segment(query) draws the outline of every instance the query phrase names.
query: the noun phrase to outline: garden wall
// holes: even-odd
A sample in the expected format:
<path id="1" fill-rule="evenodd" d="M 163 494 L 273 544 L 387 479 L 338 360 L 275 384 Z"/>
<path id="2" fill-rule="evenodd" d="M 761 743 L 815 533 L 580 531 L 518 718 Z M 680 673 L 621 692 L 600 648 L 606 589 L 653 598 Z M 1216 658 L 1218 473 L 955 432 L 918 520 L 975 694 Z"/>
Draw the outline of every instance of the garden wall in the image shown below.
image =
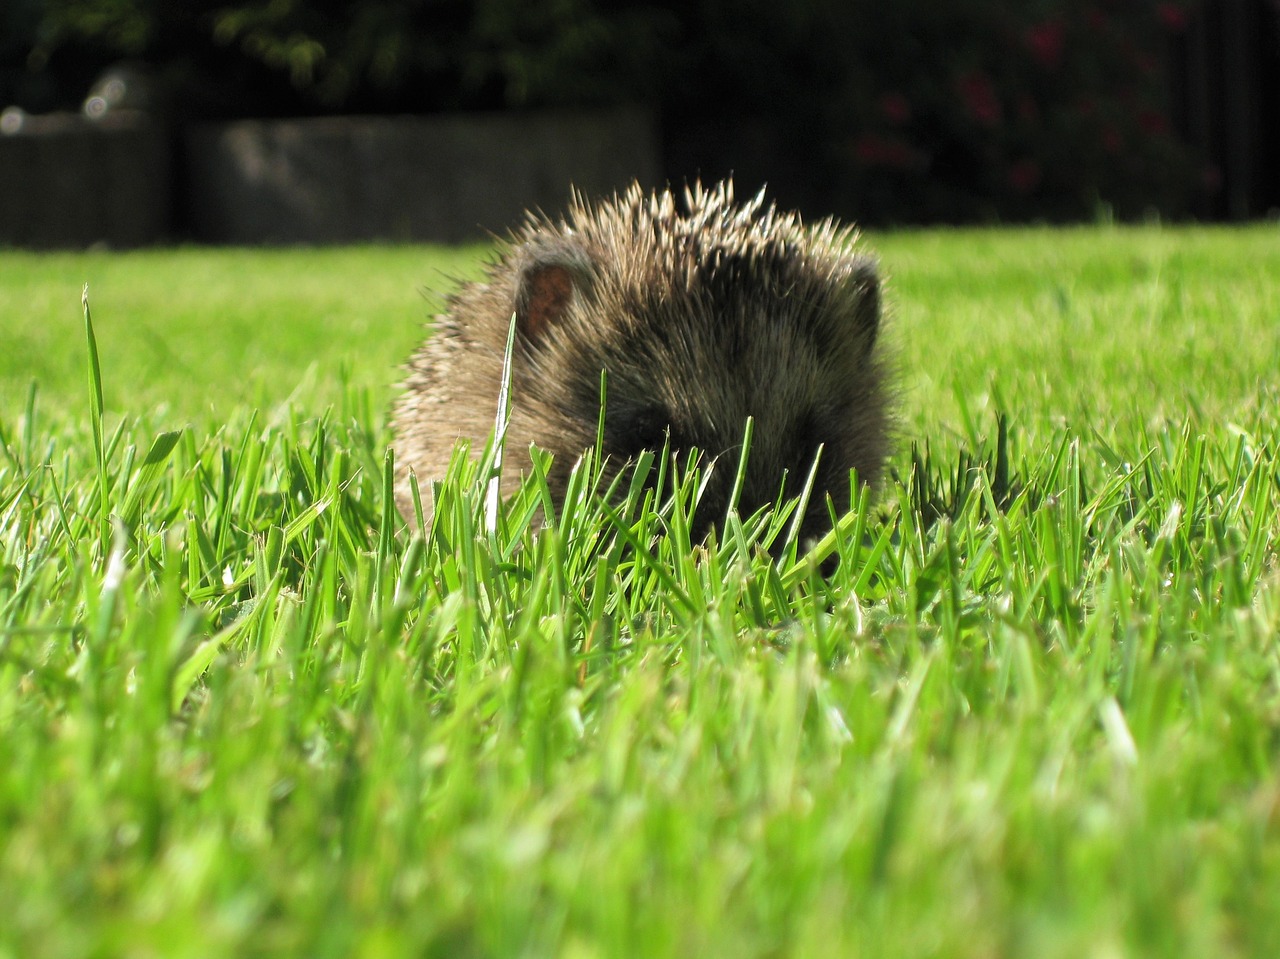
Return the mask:
<path id="1" fill-rule="evenodd" d="M 618 190 L 635 178 L 650 186 L 657 178 L 658 153 L 653 121 L 646 111 L 384 118 L 374 117 L 336 117 L 286 121 L 249 121 L 196 127 L 185 136 L 188 226 L 198 240 L 223 243 L 336 243 L 379 239 L 458 242 L 505 230 L 529 207 L 555 212 L 566 206 L 572 186 L 592 195 Z"/>
<path id="2" fill-rule="evenodd" d="M 40 248 L 86 246 L 101 242 L 124 247 L 157 242 L 167 237 L 171 223 L 171 157 L 169 133 L 145 114 L 133 112 L 116 113 L 95 121 L 70 112 L 31 117 L 11 110 L 0 123 L 0 244 Z"/>
<path id="3" fill-rule="evenodd" d="M 178 239 L 215 243 L 338 243 L 375 240 L 459 242 L 505 231 L 528 208 L 563 210 L 574 186 L 593 196 L 622 188 L 634 178 L 652 186 L 658 178 L 657 133 L 650 113 L 638 110 L 428 117 L 341 117 L 196 125 L 177 135 L 140 113 L 113 113 L 95 121 L 72 113 L 42 116 L 8 114 L 0 142 L 0 183 L 6 184 L 0 210 L 0 246 L 73 247 L 101 243 L 126 247 Z"/>

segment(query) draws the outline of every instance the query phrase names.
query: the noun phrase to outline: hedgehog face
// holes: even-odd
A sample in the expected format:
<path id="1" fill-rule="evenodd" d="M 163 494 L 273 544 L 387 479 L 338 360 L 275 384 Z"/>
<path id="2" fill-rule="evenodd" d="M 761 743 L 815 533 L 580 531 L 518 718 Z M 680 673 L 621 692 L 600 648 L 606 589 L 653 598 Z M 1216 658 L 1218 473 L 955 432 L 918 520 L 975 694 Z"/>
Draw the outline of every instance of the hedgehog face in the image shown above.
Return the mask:
<path id="1" fill-rule="evenodd" d="M 865 484 L 877 482 L 887 448 L 888 414 L 879 353 L 880 294 L 874 261 L 853 249 L 856 234 L 829 221 L 810 227 L 764 203 L 763 195 L 737 205 L 729 182 L 686 192 L 681 209 L 669 191 L 648 195 L 637 187 L 598 206 L 577 201 L 562 222 L 532 217 L 481 283 L 468 285 L 453 298 L 436 332 L 412 362 L 409 388 L 396 413 L 402 484 L 410 466 L 422 477 L 442 475 L 455 437 L 468 437 L 478 450 L 492 424 L 506 336 L 513 313 L 517 331 L 507 452 L 517 474 L 531 442 L 557 455 L 550 486 L 561 497 L 569 470 L 581 451 L 596 442 L 601 402 L 601 371 L 607 373 L 603 450 L 616 468 L 646 452 L 698 450 L 714 464 L 698 515 L 707 525 L 724 517 L 749 416 L 755 423 L 740 512 L 774 502 L 785 483 L 786 495 L 797 495 L 817 461 L 805 532 L 818 532 L 829 523 L 825 493 L 842 509 L 848 507 L 850 467 Z"/>
<path id="2" fill-rule="evenodd" d="M 586 222 L 556 237 L 530 236 L 520 251 L 514 298 L 524 375 L 520 387 L 533 393 L 533 406 L 562 411 L 565 423 L 546 432 L 562 438 L 576 429 L 583 446 L 594 442 L 600 404 L 600 370 L 607 372 L 604 431 L 605 451 L 616 461 L 634 460 L 642 451 L 697 449 L 716 463 L 699 513 L 720 518 L 726 511 L 748 416 L 756 425 L 740 507 L 745 513 L 775 500 L 785 484 L 787 495 L 798 493 L 817 463 L 808 527 L 826 523 L 825 493 L 842 509 L 848 506 L 850 466 L 866 481 L 875 481 L 883 455 L 884 414 L 874 353 L 880 317 L 878 280 L 872 260 L 846 250 L 845 235 L 828 228 L 815 234 L 768 211 L 764 224 L 728 207 L 720 220 L 669 215 L 653 218 L 642 204 L 633 204 L 619 222 L 603 220 L 607 233 Z M 626 246 L 627 256 L 614 255 L 618 233 L 647 240 Z M 878 439 L 864 443 L 869 427 Z"/>

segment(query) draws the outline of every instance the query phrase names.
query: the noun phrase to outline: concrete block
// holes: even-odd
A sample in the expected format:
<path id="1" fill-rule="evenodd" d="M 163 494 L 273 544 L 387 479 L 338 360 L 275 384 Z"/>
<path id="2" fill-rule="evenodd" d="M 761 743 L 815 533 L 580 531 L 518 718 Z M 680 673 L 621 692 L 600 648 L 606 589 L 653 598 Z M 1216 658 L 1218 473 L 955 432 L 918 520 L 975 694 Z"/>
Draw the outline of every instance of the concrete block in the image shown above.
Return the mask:
<path id="1" fill-rule="evenodd" d="M 41 248 L 86 246 L 98 243 L 127 247 L 155 243 L 167 237 L 171 215 L 169 137 L 165 129 L 147 115 L 130 111 L 114 112 L 94 121 L 77 114 L 24 115 L 9 111 L 0 129 L 0 244 Z"/>
<path id="2" fill-rule="evenodd" d="M 563 209 L 574 186 L 593 196 L 621 189 L 634 178 L 652 186 L 658 171 L 658 140 L 652 115 L 639 109 L 613 112 L 423 117 L 342 117 L 200 125 L 190 129 L 185 139 L 188 221 L 196 240 L 227 243 L 339 243 L 378 240 L 460 242 L 503 231 L 517 221 L 525 208 Z"/>

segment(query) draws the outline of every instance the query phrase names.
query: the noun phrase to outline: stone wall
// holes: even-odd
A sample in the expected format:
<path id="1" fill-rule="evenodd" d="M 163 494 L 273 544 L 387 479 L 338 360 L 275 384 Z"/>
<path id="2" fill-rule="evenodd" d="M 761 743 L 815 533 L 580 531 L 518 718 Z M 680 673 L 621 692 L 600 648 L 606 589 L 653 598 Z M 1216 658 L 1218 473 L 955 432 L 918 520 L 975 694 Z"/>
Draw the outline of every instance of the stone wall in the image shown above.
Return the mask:
<path id="1" fill-rule="evenodd" d="M 121 111 L 94 121 L 73 113 L 30 116 L 10 111 L 4 115 L 0 135 L 0 244 L 38 248 L 86 246 L 99 243 L 131 247 L 161 241 L 168 236 L 171 224 L 171 154 L 169 133 L 145 114 Z"/>
<path id="2" fill-rule="evenodd" d="M 658 145 L 653 117 L 644 109 L 611 112 L 423 117 L 340 117 L 195 125 L 177 137 L 175 176 L 170 177 L 170 135 L 142 115 L 113 114 L 95 121 L 74 115 L 23 118 L 19 128 L 0 136 L 0 245 L 81 246 L 99 242 L 126 247 L 176 239 L 235 244 L 283 243 L 326 244 L 377 240 L 459 242 L 506 231 L 527 208 L 563 209 L 574 186 L 590 195 L 613 192 L 635 179 L 654 186 L 658 175 Z"/>
<path id="3" fill-rule="evenodd" d="M 619 189 L 635 178 L 651 185 L 657 176 L 657 150 L 652 118 L 644 112 L 615 113 L 373 118 L 336 117 L 287 121 L 250 121 L 194 128 L 186 137 L 187 213 L 192 231 L 199 240 L 235 243 L 336 243 L 371 240 L 463 241 L 502 231 L 529 208 L 561 209 L 569 199 L 571 186 L 593 195 Z"/>

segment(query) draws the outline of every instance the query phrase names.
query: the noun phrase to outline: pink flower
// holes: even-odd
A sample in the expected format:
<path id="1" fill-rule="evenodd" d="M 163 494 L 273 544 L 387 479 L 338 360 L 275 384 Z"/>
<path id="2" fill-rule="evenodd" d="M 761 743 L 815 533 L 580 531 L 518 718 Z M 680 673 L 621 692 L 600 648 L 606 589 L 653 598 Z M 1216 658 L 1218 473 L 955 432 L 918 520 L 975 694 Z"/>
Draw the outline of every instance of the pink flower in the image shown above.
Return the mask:
<path id="1" fill-rule="evenodd" d="M 895 125 L 902 125 L 910 120 L 912 113 L 910 101 L 903 94 L 896 92 L 888 92 L 881 96 L 879 104 L 882 115 L 891 123 Z"/>
<path id="2" fill-rule="evenodd" d="M 1166 29 L 1175 32 L 1180 32 L 1186 28 L 1188 21 L 1188 14 L 1182 7 L 1175 3 L 1159 3 L 1156 9 L 1158 17 Z"/>
<path id="3" fill-rule="evenodd" d="M 1055 70 L 1061 64 L 1065 42 L 1065 32 L 1062 22 L 1055 20 L 1049 20 L 1029 28 L 1024 32 L 1023 41 L 1036 60 L 1046 69 Z"/>
<path id="4" fill-rule="evenodd" d="M 1162 135 L 1169 132 L 1169 122 L 1163 114 L 1152 110 L 1141 113 L 1138 119 L 1139 127 L 1144 133 L 1154 136 Z"/>
<path id="5" fill-rule="evenodd" d="M 853 144 L 853 150 L 857 159 L 865 165 L 902 169 L 912 168 L 920 165 L 919 155 L 906 143 L 896 138 L 884 137 L 874 133 L 867 133 L 859 137 Z"/>
<path id="6" fill-rule="evenodd" d="M 989 76 L 979 71 L 971 71 L 958 78 L 957 89 L 965 108 L 972 118 L 981 124 L 990 127 L 998 125 L 1002 118 L 1002 109 L 994 85 Z"/>
<path id="7" fill-rule="evenodd" d="M 1040 184 L 1042 173 L 1041 168 L 1035 161 L 1027 158 L 1014 162 L 1008 172 L 1008 180 L 1011 187 L 1017 192 L 1024 195 L 1031 193 Z"/>

